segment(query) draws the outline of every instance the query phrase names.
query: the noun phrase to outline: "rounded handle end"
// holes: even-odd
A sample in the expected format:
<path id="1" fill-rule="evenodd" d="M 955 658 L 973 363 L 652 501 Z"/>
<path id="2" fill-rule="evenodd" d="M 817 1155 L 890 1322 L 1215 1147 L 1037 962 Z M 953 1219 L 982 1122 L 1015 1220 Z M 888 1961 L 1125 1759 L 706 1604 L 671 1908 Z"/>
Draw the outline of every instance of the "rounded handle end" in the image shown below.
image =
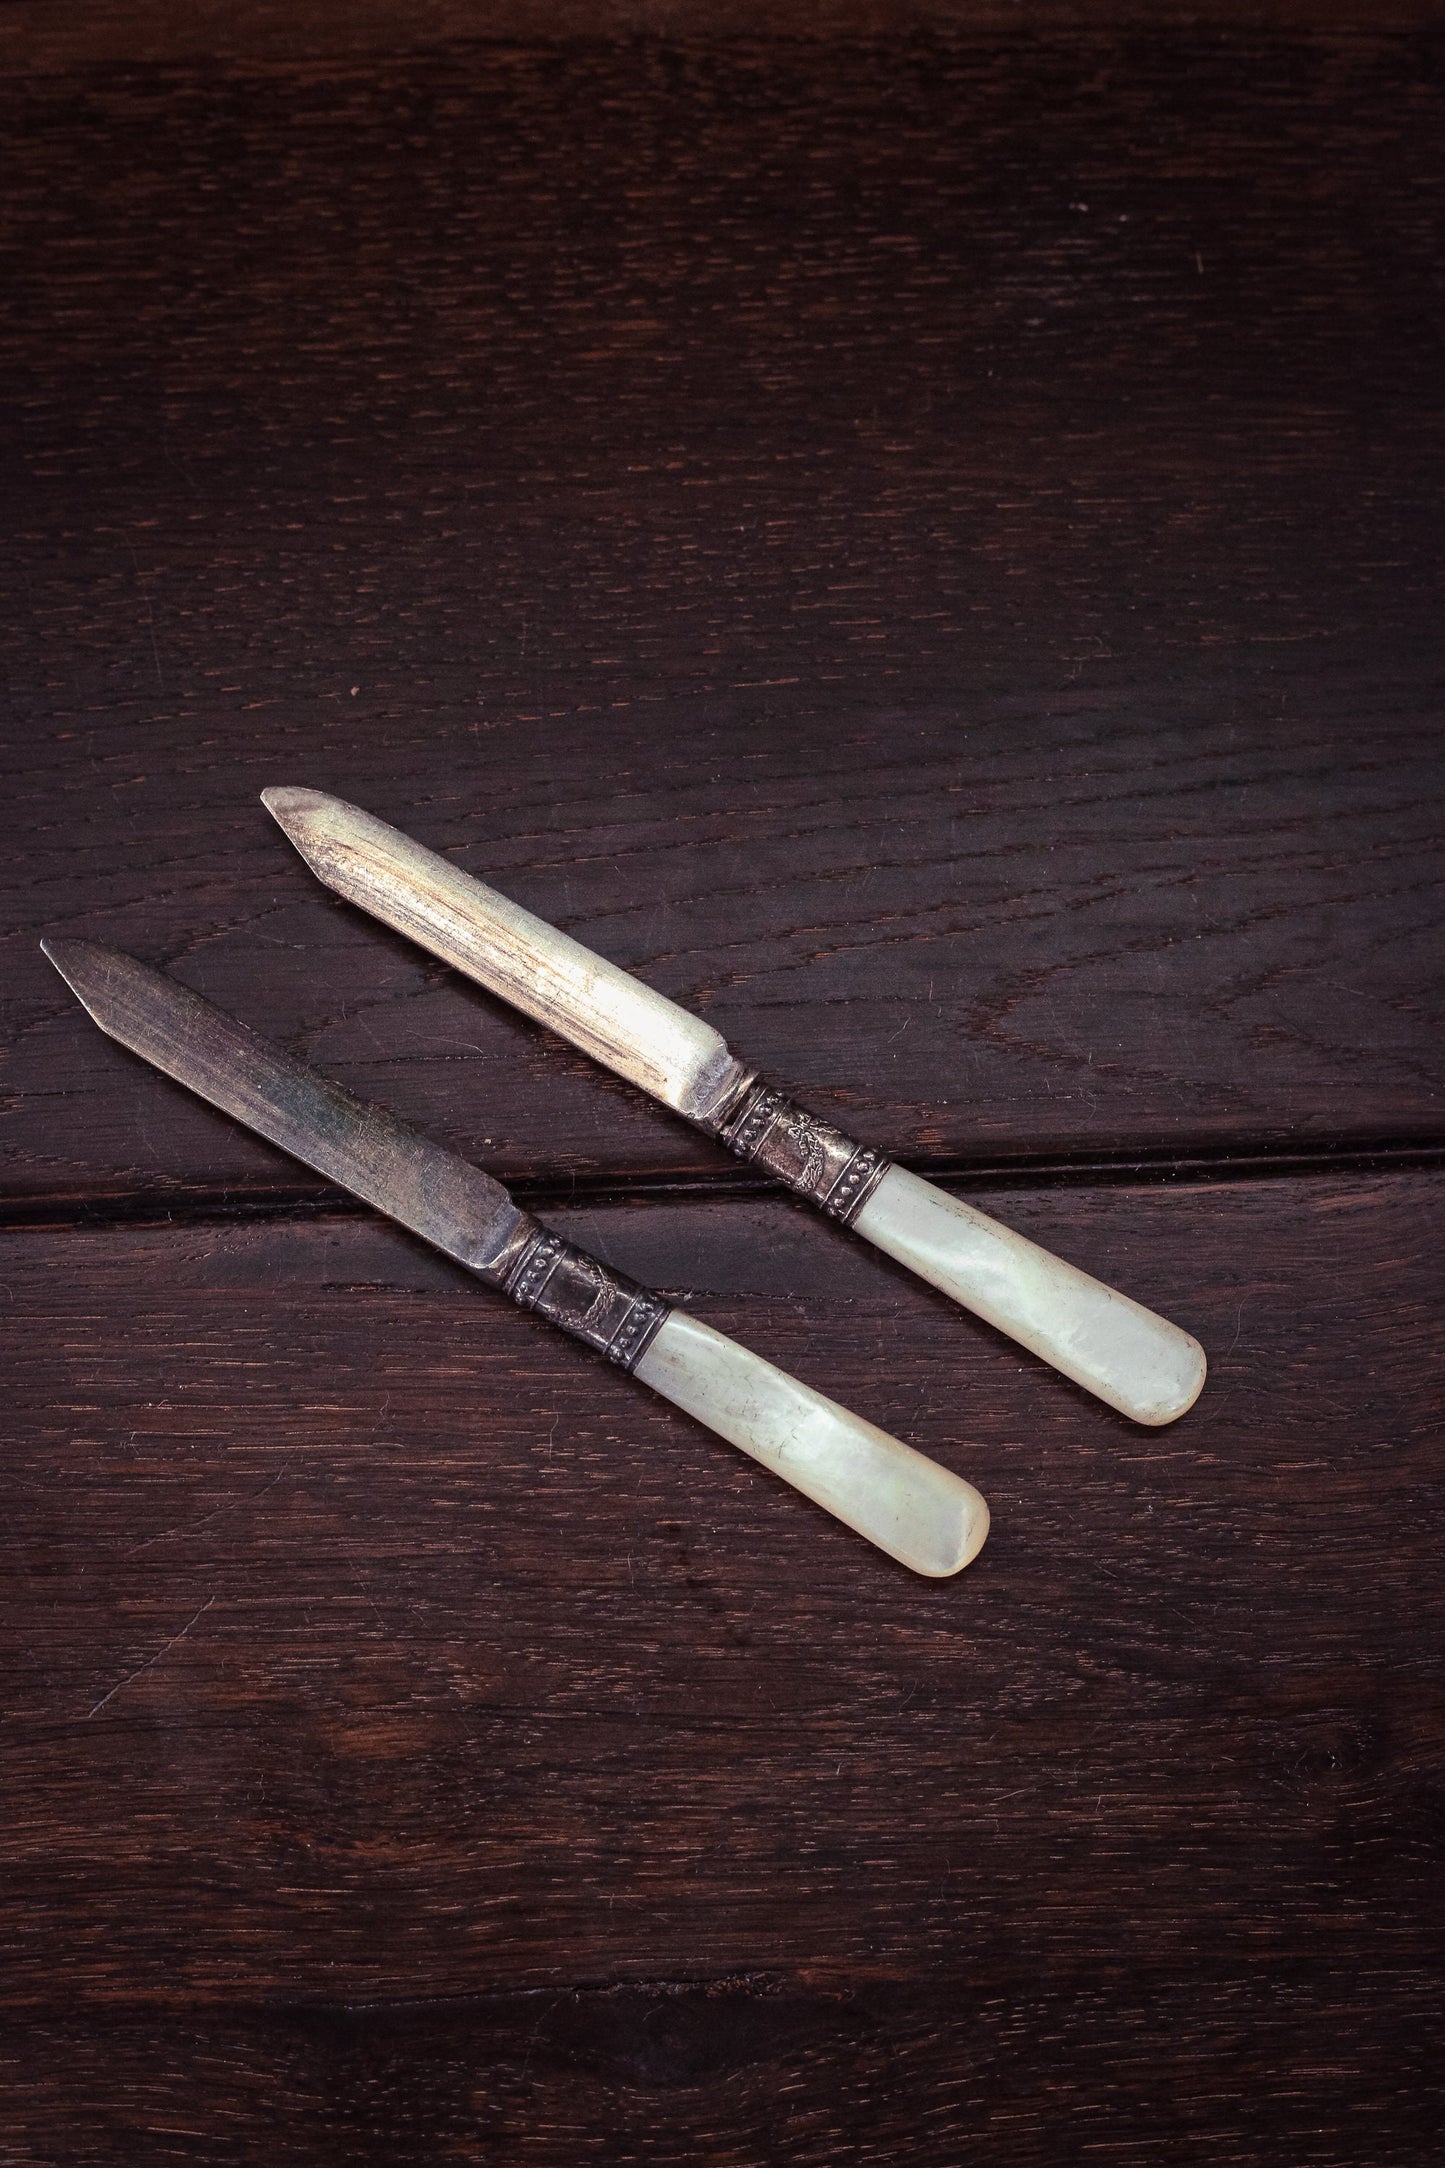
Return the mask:
<path id="1" fill-rule="evenodd" d="M 683 1312 L 671 1311 L 637 1364 L 635 1376 L 765 1466 L 911 1570 L 929 1578 L 944 1578 L 960 1572 L 978 1555 L 989 1530 L 987 1503 L 971 1484 Z"/>

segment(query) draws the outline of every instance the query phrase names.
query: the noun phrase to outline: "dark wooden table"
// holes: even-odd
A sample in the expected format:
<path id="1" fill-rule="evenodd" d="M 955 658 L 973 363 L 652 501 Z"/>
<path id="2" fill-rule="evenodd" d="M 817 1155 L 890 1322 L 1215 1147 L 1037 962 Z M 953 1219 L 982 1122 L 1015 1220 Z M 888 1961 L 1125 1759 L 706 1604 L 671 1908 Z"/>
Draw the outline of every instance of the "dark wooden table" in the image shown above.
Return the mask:
<path id="1" fill-rule="evenodd" d="M 0 2158 L 4 2163 L 1040 2164 L 1391 2168 L 1439 2161 L 1442 1915 L 1441 1212 L 1441 74 L 1425 10 L 1113 24 L 1106 9 L 730 8 L 708 22 L 614 4 L 593 38 L 563 9 L 238 8 L 226 18 L 122 0 L 79 14 L 7 7 L 3 69 L 4 1138 Z M 492 1167 L 566 1231 L 980 1483 L 995 1511 L 990 1544 L 958 1582 L 920 1583 L 642 1391 L 226 1123 L 96 1034 L 37 951 L 46 929 L 126 945 Z M 803 1100 L 1190 1326 L 1212 1357 L 1206 1397 L 1174 1430 L 1137 1430 L 315 884 L 256 801 L 284 781 L 330 788 L 388 816 L 702 1013 Z"/>

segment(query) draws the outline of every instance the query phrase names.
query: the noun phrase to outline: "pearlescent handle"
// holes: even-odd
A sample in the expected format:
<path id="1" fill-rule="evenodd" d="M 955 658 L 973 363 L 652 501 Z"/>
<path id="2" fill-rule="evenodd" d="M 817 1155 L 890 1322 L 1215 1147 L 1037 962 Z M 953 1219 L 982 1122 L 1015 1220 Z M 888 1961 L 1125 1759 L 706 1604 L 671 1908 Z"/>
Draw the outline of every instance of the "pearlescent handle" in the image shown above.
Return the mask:
<path id="1" fill-rule="evenodd" d="M 1201 1346 L 1185 1331 L 896 1164 L 890 1167 L 853 1221 L 855 1230 L 904 1265 L 1133 1420 L 1155 1427 L 1186 1413 L 1203 1386 L 1206 1364 Z"/>
<path id="2" fill-rule="evenodd" d="M 633 1375 L 778 1475 L 905 1566 L 930 1578 L 952 1575 L 970 1563 L 984 1543 L 989 1523 L 988 1505 L 972 1485 L 681 1311 L 670 1312 L 635 1366 Z"/>

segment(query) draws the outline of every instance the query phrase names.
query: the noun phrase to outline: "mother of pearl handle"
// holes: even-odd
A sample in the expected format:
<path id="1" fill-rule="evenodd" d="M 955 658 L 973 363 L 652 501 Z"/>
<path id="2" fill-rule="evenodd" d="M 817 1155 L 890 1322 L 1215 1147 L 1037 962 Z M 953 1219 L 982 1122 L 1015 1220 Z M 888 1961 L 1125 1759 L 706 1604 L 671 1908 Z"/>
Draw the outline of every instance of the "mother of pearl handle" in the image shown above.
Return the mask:
<path id="1" fill-rule="evenodd" d="M 898 1561 L 924 1576 L 943 1577 L 960 1571 L 978 1554 L 988 1530 L 989 1514 L 984 1498 L 966 1481 L 794 1379 L 688 1314 L 672 1310 L 633 1367 L 636 1377 L 771 1470 Z"/>
<path id="2" fill-rule="evenodd" d="M 1205 1357 L 1198 1343 L 1182 1329 L 907 1170 L 891 1164 L 858 1211 L 853 1227 L 878 1247 L 1133 1420 L 1148 1425 L 1166 1424 L 1184 1413 L 1197 1398 L 1205 1378 Z"/>
<path id="3" fill-rule="evenodd" d="M 701 1124 L 741 1157 L 759 1166 L 1120 1411 L 1143 1424 L 1158 1425 L 1178 1418 L 1193 1404 L 1204 1382 L 1205 1360 L 1198 1343 L 1177 1327 L 886 1159 L 884 1155 L 814 1116 L 758 1077 L 745 1073 Z"/>

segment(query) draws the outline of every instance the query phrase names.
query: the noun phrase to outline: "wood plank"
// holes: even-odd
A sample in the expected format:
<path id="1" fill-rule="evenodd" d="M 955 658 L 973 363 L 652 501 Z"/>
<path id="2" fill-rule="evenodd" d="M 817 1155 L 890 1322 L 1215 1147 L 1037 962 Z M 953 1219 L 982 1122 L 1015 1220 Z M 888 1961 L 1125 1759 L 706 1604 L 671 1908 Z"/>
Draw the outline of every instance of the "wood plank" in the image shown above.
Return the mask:
<path id="1" fill-rule="evenodd" d="M 1360 1993 L 1407 2011 L 1439 1949 L 1440 1820 L 1439 1177 L 1024 1193 L 993 1199 L 1002 1213 L 1181 1316 L 1214 1354 L 1206 1399 L 1172 1431 L 1141 1433 L 785 1202 L 576 1213 L 568 1230 L 980 1482 L 995 1528 L 976 1567 L 946 1585 L 912 1578 L 639 1389 L 377 1222 L 11 1236 L 5 1537 L 4 2004 L 27 2021 L 149 2023 L 138 2010 L 348 2005 L 609 1986 L 683 1983 L 761 1974 L 809 1997 L 900 1991 L 899 2025 L 932 1996 L 937 2028 L 964 1984 L 1006 2064 L 999 1997 L 1044 2011 L 1020 2081 L 1038 2088 L 1048 2024 L 1104 2028 L 1108 1984 L 1160 1997 L 1148 2038 L 1181 2076 L 1196 2046 L 1168 2036 L 1180 1992 L 1224 2058 L 1229 2009 L 1255 2010 L 1268 1982 L 1298 2002 L 1296 2098 L 1315 2098 L 1304 2038 L 1326 2004 L 1383 2087 L 1384 2035 L 1349 2033 Z M 962 2082 L 948 2025 L 921 2049 L 940 2101 Z"/>
<path id="2" fill-rule="evenodd" d="M 305 0 L 281 10 L 264 0 L 227 0 L 225 7 L 175 7 L 170 0 L 92 0 L 82 13 L 58 12 L 42 0 L 7 0 L 0 71 L 33 75 L 120 64 L 222 63 L 234 67 L 305 65 L 320 60 L 374 60 L 451 46 L 465 50 L 480 40 L 544 41 L 636 37 L 669 32 L 692 41 L 871 38 L 966 32 L 1138 30 L 1140 15 L 1130 0 L 710 0 L 707 9 L 660 5 L 658 0 L 489 0 L 483 16 L 473 0 Z M 1437 13 L 1429 0 L 1250 0 L 1249 28 L 1288 26 L 1317 34 L 1324 28 L 1357 35 L 1434 26 Z M 1149 20 L 1156 25 L 1215 23 L 1238 34 L 1244 13 L 1238 0 L 1155 0 Z"/>
<path id="3" fill-rule="evenodd" d="M 1218 1967 L 1202 1952 L 1184 1974 L 1119 1977 L 1105 1957 L 1065 1986 L 866 1983 L 837 1991 L 766 1976 L 549 1991 L 412 2007 L 203 2009 L 183 2018 L 151 2011 L 0 2027 L 0 2056 L 15 2081 L 7 2133 L 16 2158 L 112 2164 L 141 2150 L 155 2164 L 247 2161 L 430 2168 L 438 2158 L 508 2168 L 515 2164 L 617 2161 L 659 2168 L 749 2168 L 774 2159 L 809 2168 L 904 2158 L 940 2168 L 979 2154 L 1005 2168 L 1138 2156 L 1163 2164 L 1219 2159 L 1244 2168 L 1307 2160 L 1315 2168 L 1433 2168 L 1438 2154 L 1438 1981 L 1432 1972 L 1403 1967 L 1386 1982 L 1321 1968 L 1286 1977 L 1276 1970 Z"/>
<path id="4" fill-rule="evenodd" d="M 330 786 L 392 817 L 712 1017 L 753 1061 L 845 1125 L 925 1166 L 1046 1155 L 1438 1139 L 1439 655 L 1438 357 L 1430 327 L 1441 268 L 1427 219 L 1443 118 L 1422 42 L 1177 32 L 1076 41 L 945 38 L 813 48 L 687 43 L 453 53 L 365 71 L 123 70 L 10 85 L 0 386 L 18 420 L 2 451 L 11 683 L 1 804 L 6 1190 L 35 1202 L 278 1188 L 276 1164 L 100 1047 L 35 952 L 46 927 L 129 944 L 514 1176 L 710 1175 L 723 1155 L 320 896 L 254 801 L 276 779 Z"/>

